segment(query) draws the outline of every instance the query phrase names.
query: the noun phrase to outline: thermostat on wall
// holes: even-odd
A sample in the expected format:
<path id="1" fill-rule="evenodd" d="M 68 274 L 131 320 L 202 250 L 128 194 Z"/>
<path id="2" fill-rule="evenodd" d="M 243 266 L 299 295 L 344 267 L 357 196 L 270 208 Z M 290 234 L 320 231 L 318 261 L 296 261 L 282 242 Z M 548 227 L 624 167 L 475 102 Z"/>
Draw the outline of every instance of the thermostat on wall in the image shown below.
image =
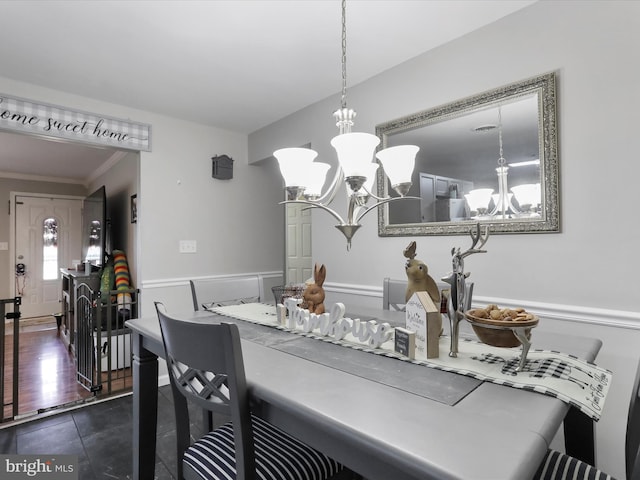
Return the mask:
<path id="1" fill-rule="evenodd" d="M 212 177 L 218 179 L 222 179 L 224 180 L 233 178 L 233 159 L 227 155 L 221 155 L 212 157 Z"/>

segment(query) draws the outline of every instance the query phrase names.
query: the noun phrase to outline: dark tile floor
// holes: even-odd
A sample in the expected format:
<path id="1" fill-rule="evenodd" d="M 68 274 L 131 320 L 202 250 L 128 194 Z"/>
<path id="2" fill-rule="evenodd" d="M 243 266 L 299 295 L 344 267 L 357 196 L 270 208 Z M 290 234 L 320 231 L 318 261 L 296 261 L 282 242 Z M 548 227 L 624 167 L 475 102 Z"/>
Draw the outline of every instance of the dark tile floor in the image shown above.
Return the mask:
<path id="1" fill-rule="evenodd" d="M 78 456 L 79 480 L 116 479 L 132 479 L 132 395 L 125 396 L 87 405 L 77 409 L 20 424 L 0 428 L 0 452 L 7 454 L 66 454 Z M 158 405 L 158 422 L 155 478 L 159 480 L 174 480 L 176 468 L 175 451 L 175 425 L 171 391 L 169 385 L 159 388 Z M 192 419 L 198 420 L 200 416 L 192 411 Z"/>

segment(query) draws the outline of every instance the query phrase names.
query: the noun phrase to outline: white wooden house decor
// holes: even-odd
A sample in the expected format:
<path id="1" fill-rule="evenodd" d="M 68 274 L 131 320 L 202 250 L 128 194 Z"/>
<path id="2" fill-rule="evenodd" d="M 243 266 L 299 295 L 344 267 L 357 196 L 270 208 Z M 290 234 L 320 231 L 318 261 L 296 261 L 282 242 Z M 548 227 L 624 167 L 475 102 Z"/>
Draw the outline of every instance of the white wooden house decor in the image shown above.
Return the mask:
<path id="1" fill-rule="evenodd" d="M 415 352 L 416 358 L 439 358 L 439 339 L 442 328 L 442 318 L 440 312 L 440 305 L 436 306 L 426 291 L 421 291 L 413 294 L 406 305 L 406 329 L 415 332 Z"/>

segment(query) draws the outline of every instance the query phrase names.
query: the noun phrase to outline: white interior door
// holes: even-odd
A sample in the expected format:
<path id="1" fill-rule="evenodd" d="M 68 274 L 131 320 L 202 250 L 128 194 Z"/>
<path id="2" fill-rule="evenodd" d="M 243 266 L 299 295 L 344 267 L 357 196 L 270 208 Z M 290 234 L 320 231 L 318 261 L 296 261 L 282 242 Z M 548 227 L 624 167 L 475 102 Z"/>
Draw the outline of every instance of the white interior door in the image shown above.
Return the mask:
<path id="1" fill-rule="evenodd" d="M 82 199 L 15 195 L 15 241 L 14 246 L 15 266 L 24 265 L 24 273 L 20 274 L 16 267 L 15 276 L 15 296 L 22 296 L 21 319 L 54 314 L 60 310 L 60 267 L 70 267 L 74 259 L 80 259 L 82 247 L 81 238 Z"/>
<path id="2" fill-rule="evenodd" d="M 311 215 L 311 211 L 303 205 L 295 204 L 286 204 L 286 284 L 300 284 L 313 277 L 312 253 L 311 242 L 311 230 L 312 224 Z"/>
<path id="3" fill-rule="evenodd" d="M 421 205 L 421 222 L 432 222 L 436 221 L 436 191 L 435 176 L 428 174 L 420 173 L 420 183 Z"/>

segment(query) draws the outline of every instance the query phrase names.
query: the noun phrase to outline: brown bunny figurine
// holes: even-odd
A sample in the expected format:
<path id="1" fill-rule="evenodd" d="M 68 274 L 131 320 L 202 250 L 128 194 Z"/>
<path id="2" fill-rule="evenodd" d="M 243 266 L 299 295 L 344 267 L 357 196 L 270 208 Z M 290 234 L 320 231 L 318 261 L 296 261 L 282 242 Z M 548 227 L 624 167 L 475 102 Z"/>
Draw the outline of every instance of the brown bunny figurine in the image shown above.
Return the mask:
<path id="1" fill-rule="evenodd" d="M 316 263 L 314 270 L 314 283 L 308 284 L 303 293 L 304 304 L 307 309 L 311 312 L 319 315 L 325 312 L 324 304 L 325 294 L 324 290 L 322 287 L 326 277 L 326 269 L 324 265 L 319 266 Z"/>
<path id="2" fill-rule="evenodd" d="M 426 264 L 419 260 L 415 259 L 416 251 L 416 242 L 412 241 L 403 252 L 404 256 L 408 259 L 405 266 L 408 283 L 406 294 L 406 300 L 407 302 L 416 291 L 427 291 L 436 306 L 440 306 L 440 293 L 436 282 L 428 273 L 428 268 Z"/>

